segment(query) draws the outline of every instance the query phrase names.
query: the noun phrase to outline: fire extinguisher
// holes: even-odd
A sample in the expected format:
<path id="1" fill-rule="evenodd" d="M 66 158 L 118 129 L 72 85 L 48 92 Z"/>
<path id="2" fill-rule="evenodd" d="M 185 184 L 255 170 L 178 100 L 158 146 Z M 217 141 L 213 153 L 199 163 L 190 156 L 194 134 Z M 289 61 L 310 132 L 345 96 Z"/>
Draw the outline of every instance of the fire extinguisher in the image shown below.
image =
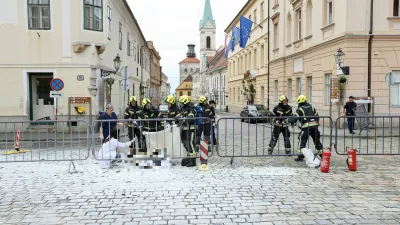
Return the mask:
<path id="1" fill-rule="evenodd" d="M 349 149 L 348 151 L 347 149 L 348 157 L 346 161 L 347 164 L 350 171 L 355 171 L 357 170 L 356 155 L 357 150 L 353 149 Z"/>
<path id="2" fill-rule="evenodd" d="M 324 150 L 322 154 L 321 166 L 320 167 L 321 172 L 323 172 L 328 173 L 329 171 L 330 166 L 330 162 L 331 152 L 330 147 L 329 147 L 325 149 Z"/>

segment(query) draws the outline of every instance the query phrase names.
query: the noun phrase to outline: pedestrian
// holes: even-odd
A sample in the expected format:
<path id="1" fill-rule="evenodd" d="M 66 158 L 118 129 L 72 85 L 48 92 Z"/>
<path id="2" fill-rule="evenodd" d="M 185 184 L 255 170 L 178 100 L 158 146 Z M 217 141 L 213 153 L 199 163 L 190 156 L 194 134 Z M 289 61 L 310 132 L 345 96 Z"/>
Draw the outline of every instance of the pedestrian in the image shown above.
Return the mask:
<path id="1" fill-rule="evenodd" d="M 139 149 L 142 149 L 143 136 L 141 131 L 136 120 L 140 117 L 139 116 L 142 112 L 142 107 L 138 106 L 137 102 L 137 97 L 135 96 L 131 96 L 129 101 L 129 105 L 126 109 L 125 112 L 124 119 L 129 119 L 129 121 L 127 121 L 126 126 L 128 129 L 128 134 L 129 140 L 134 140 L 134 139 L 136 135 L 137 140 L 137 144 Z M 136 145 L 133 141 L 130 147 L 130 154 L 126 157 L 132 158 L 136 153 Z"/>
<path id="2" fill-rule="evenodd" d="M 211 114 L 210 118 L 212 122 L 211 128 L 212 132 L 212 143 L 214 146 L 217 145 L 216 132 L 215 126 L 215 122 L 216 112 L 215 114 L 216 102 L 214 100 L 210 100 L 209 103 L 211 109 L 211 113 L 209 114 Z"/>
<path id="3" fill-rule="evenodd" d="M 288 103 L 288 99 L 285 95 L 281 95 L 279 99 L 279 104 L 273 108 L 273 112 L 274 112 L 276 118 L 274 121 L 274 125 L 272 137 L 270 143 L 269 142 L 268 154 L 272 155 L 273 151 L 273 150 L 277 143 L 280 133 L 282 133 L 284 138 L 285 153 L 288 155 L 291 154 L 290 131 L 288 125 L 289 125 L 287 116 L 293 116 L 292 108 Z M 294 123 L 292 123 L 291 126 L 294 127 Z"/>
<path id="4" fill-rule="evenodd" d="M 297 98 L 298 108 L 294 116 L 296 117 L 290 117 L 288 121 L 290 124 L 295 123 L 299 120 L 301 124 L 301 130 L 299 138 L 300 139 L 299 146 L 297 150 L 301 153 L 301 149 L 305 148 L 310 135 L 314 142 L 318 155 L 322 156 L 322 152 L 323 146 L 320 140 L 320 133 L 318 129 L 319 123 L 319 116 L 315 108 L 307 102 L 307 96 L 301 95 Z M 301 154 L 294 161 L 303 161 L 305 155 Z"/>
<path id="5" fill-rule="evenodd" d="M 106 112 L 102 113 L 100 117 L 99 116 L 99 120 L 114 120 L 112 121 L 105 121 L 101 122 L 100 131 L 100 138 L 102 141 L 103 144 L 106 139 L 107 139 L 109 135 L 111 130 L 116 129 L 118 134 L 117 140 L 118 139 L 119 139 L 120 130 L 116 127 L 118 118 L 116 114 L 114 112 L 114 108 L 111 104 L 107 104 L 106 107 Z M 118 123 L 119 126 L 122 126 L 122 123 Z"/>
<path id="6" fill-rule="evenodd" d="M 115 163 L 116 159 L 120 159 L 121 158 L 121 154 L 117 152 L 117 148 L 121 148 L 128 147 L 131 143 L 131 141 L 124 143 L 119 142 L 118 139 L 118 135 L 119 133 L 117 129 L 112 129 L 109 136 L 105 139 L 103 144 L 102 147 L 97 154 L 97 159 L 104 160 L 108 159 Z M 105 168 L 109 167 L 106 165 L 102 165 L 105 163 L 100 162 L 101 168 Z"/>
<path id="7" fill-rule="evenodd" d="M 357 105 L 354 101 L 354 97 L 350 95 L 349 100 L 344 106 L 342 114 L 343 113 L 347 118 L 349 132 L 352 134 L 355 134 L 354 130 L 355 120 L 355 111 L 357 107 Z"/>
<path id="8" fill-rule="evenodd" d="M 197 113 L 193 103 L 190 100 L 188 96 L 184 95 L 184 96 L 180 97 L 179 102 L 183 104 L 182 110 L 180 118 L 183 118 L 181 125 L 181 140 L 183 143 L 187 153 L 187 156 L 192 158 L 186 158 L 182 159 L 181 166 L 192 167 L 196 166 L 196 160 L 195 155 L 196 157 L 195 144 L 195 122 L 194 118 L 195 118 Z"/>

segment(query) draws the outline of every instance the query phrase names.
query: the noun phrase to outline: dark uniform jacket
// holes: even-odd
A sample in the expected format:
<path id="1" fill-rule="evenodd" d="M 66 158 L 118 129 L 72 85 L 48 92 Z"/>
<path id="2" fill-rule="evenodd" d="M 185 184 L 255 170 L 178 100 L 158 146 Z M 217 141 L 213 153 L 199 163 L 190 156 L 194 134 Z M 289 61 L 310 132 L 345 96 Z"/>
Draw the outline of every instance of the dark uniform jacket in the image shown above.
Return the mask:
<path id="1" fill-rule="evenodd" d="M 189 118 L 186 120 L 180 121 L 182 122 L 181 127 L 184 130 L 195 130 L 195 125 L 196 121 L 194 118 L 196 117 L 197 113 L 196 109 L 193 103 L 188 103 L 188 105 L 183 107 L 182 109 L 181 116 L 179 117 L 186 119 L 184 118 Z"/>
<path id="2" fill-rule="evenodd" d="M 180 117 L 181 111 L 180 107 L 176 104 L 172 104 L 174 105 L 170 105 L 172 106 L 168 108 L 168 118 L 171 118 Z"/>
<path id="3" fill-rule="evenodd" d="M 130 105 L 126 108 L 125 112 L 124 119 L 132 119 L 134 120 L 139 119 L 139 115 L 142 114 L 143 110 L 143 108 L 139 106 L 134 106 Z M 128 126 L 131 127 L 135 127 L 136 124 L 132 122 L 128 122 Z"/>
<path id="4" fill-rule="evenodd" d="M 162 114 L 158 109 L 154 108 L 151 110 L 143 110 L 141 114 L 139 115 L 139 119 L 143 119 L 140 124 L 140 128 L 144 130 L 150 130 L 154 131 L 155 130 L 160 131 L 164 129 L 164 122 Z M 148 119 L 161 119 L 159 120 L 146 120 Z"/>
<path id="5" fill-rule="evenodd" d="M 206 120 L 204 119 L 202 122 L 202 124 L 210 123 L 211 121 L 215 119 L 215 110 L 207 104 L 203 105 L 202 106 L 203 110 L 202 117 L 205 118 L 209 118 L 211 120 Z"/>
<path id="6" fill-rule="evenodd" d="M 288 105 L 279 104 L 273 108 L 273 112 L 277 118 L 276 118 L 274 122 L 275 126 L 287 127 L 287 124 L 286 120 L 288 116 L 293 116 L 292 106 Z M 284 118 L 279 118 L 279 117 L 283 117 Z"/>
<path id="7" fill-rule="evenodd" d="M 289 119 L 289 123 L 295 123 L 298 119 L 301 123 L 303 129 L 304 128 L 314 126 L 318 126 L 319 124 L 319 116 L 315 108 L 311 105 L 307 103 L 301 103 L 296 111 L 297 112 L 293 115 L 297 117 L 294 117 Z"/>

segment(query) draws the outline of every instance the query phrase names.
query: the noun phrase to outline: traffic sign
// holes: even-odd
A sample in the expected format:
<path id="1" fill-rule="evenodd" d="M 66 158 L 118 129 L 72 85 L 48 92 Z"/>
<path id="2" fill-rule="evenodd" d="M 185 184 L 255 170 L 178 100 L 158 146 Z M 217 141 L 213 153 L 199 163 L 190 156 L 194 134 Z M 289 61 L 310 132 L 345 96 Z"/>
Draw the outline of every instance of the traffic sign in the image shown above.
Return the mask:
<path id="1" fill-rule="evenodd" d="M 388 86 L 393 85 L 396 81 L 396 77 L 394 73 L 392 72 L 390 72 L 386 74 L 385 80 Z"/>
<path id="2" fill-rule="evenodd" d="M 50 83 L 50 86 L 53 91 L 61 91 L 64 87 L 64 83 L 61 79 L 57 78 L 53 79 L 52 79 Z"/>
<path id="3" fill-rule="evenodd" d="M 52 91 L 50 91 L 50 98 L 59 98 L 64 97 L 64 93 L 60 92 Z"/>
<path id="4" fill-rule="evenodd" d="M 124 91 L 128 90 L 131 84 L 129 80 L 128 80 L 121 82 L 121 88 L 125 90 Z"/>

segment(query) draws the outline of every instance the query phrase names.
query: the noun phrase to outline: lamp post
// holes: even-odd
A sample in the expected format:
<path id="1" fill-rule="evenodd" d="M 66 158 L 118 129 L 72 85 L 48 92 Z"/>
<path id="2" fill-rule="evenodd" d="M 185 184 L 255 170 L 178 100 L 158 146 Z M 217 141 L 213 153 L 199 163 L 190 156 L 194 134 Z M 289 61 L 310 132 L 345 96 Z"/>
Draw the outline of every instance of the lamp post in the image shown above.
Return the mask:
<path id="1" fill-rule="evenodd" d="M 108 86 L 109 94 L 109 101 L 107 98 L 107 104 L 110 104 L 111 102 L 112 85 L 114 84 L 115 80 L 114 78 L 110 77 L 105 80 L 105 81 Z M 117 55 L 113 61 L 114 62 L 114 66 L 115 70 L 114 75 L 115 73 L 116 75 L 120 68 L 121 60 L 119 56 L 119 54 L 117 54 Z"/>
<path id="2" fill-rule="evenodd" d="M 345 53 L 339 48 L 335 56 L 335 60 L 337 65 L 337 75 L 349 75 L 350 70 L 348 66 L 344 66 Z"/>

